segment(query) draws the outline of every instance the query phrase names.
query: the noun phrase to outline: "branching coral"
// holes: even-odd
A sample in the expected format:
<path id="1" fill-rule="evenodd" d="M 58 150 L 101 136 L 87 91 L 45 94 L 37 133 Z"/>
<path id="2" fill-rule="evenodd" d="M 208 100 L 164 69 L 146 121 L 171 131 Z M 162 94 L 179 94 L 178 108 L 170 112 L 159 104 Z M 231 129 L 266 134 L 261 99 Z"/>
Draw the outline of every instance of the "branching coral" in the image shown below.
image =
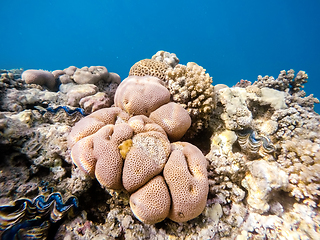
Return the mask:
<path id="1" fill-rule="evenodd" d="M 213 97 L 214 99 L 212 80 L 208 73 L 205 73 L 205 69 L 193 62 L 189 62 L 186 66 L 178 64 L 174 69 L 168 69 L 166 76 L 167 86 L 171 94 L 173 101 L 178 103 L 184 107 L 189 113 L 192 120 L 191 127 L 188 132 L 189 136 L 194 136 L 201 130 L 207 127 L 213 110 Z"/>

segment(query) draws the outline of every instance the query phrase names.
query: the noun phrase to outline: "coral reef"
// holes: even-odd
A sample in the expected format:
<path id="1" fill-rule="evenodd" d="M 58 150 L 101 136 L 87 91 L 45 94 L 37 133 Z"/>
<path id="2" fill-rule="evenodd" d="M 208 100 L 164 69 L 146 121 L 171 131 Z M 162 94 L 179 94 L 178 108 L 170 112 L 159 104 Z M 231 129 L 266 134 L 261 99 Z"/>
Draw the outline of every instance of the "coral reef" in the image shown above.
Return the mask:
<path id="1" fill-rule="evenodd" d="M 308 78 L 305 72 L 281 71 L 277 78 L 259 76 L 257 81 L 252 84 L 242 80 L 234 87 L 218 84 L 211 88 L 210 111 L 198 121 L 207 122 L 206 132 L 194 131 L 194 138 L 187 138 L 181 126 L 188 126 L 188 120 L 185 114 L 194 99 L 190 98 L 185 104 L 172 100 L 185 97 L 181 94 L 198 90 L 196 78 L 203 89 L 208 89 L 211 84 L 211 79 L 200 66 L 189 63 L 189 74 L 186 70 L 188 66 L 179 65 L 175 55 L 160 50 L 151 60 L 166 64 L 166 69 L 159 71 L 166 76 L 159 84 L 168 88 L 170 99 L 145 115 L 137 115 L 133 112 L 126 112 L 124 107 L 112 107 L 115 92 L 121 80 L 117 74 L 108 73 L 108 79 L 95 80 L 95 74 L 105 75 L 106 69 L 98 66 L 95 73 L 87 68 L 82 69 L 72 67 L 51 72 L 60 88 L 53 91 L 44 85 L 28 84 L 21 78 L 22 69 L 0 70 L 0 149 L 1 153 L 0 170 L 0 208 L 4 209 L 19 199 L 35 199 L 40 195 L 48 196 L 53 192 L 60 192 L 61 199 L 67 199 L 73 195 L 79 199 L 79 211 L 74 218 L 63 218 L 54 224 L 48 215 L 61 216 L 55 207 L 59 205 L 53 200 L 40 214 L 38 219 L 35 214 L 5 231 L 3 226 L 0 231 L 0 238 L 15 236 L 27 234 L 43 239 L 51 224 L 50 233 L 56 239 L 268 239 L 320 239 L 320 216 L 319 211 L 320 189 L 320 145 L 319 134 L 320 116 L 312 109 L 319 101 L 312 95 L 307 96 L 302 89 Z M 174 94 L 170 91 L 167 75 L 171 72 L 181 72 L 181 86 L 186 86 L 182 79 L 193 81 L 189 88 Z M 118 173 L 118 191 L 102 187 L 113 173 Z M 83 73 L 84 84 L 75 83 L 74 75 L 77 70 Z M 85 88 L 87 83 L 92 95 L 78 97 Z M 197 148 L 186 142 L 175 142 L 184 134 L 183 141 L 190 140 Z M 123 179 L 123 170 L 126 164 L 130 165 L 125 174 L 127 179 Z M 189 157 L 190 150 L 189 145 L 198 153 Z M 114 160 L 116 168 L 104 168 Z M 95 178 L 98 164 L 100 178 Z M 197 120 L 190 115 L 194 127 Z M 187 216 L 186 221 L 181 220 L 181 216 Z M 75 106 L 67 104 L 72 100 Z M 178 89 L 179 84 L 172 81 Z M 74 94 L 68 94 L 73 88 Z M 46 197 L 40 200 L 46 202 Z"/>
<path id="2" fill-rule="evenodd" d="M 307 78 L 304 72 L 300 71 L 295 78 L 293 70 L 287 72 L 282 71 L 276 80 L 272 77 L 258 77 L 258 81 L 247 86 L 229 88 L 225 86 L 215 89 L 216 108 L 213 114 L 212 120 L 213 134 L 211 140 L 211 149 L 207 157 L 210 161 L 209 170 L 209 196 L 210 202 L 221 204 L 224 213 L 220 220 L 221 228 L 227 229 L 219 232 L 219 238 L 224 239 L 236 238 L 241 239 L 267 239 L 272 238 L 279 239 L 304 238 L 315 239 L 320 236 L 318 206 L 320 181 L 318 172 L 319 156 L 319 129 L 320 117 L 313 110 L 314 104 L 320 102 L 311 95 L 307 97 L 301 89 Z M 310 222 L 312 229 L 304 227 L 305 221 L 300 219 L 299 215 L 304 215 Z M 294 228 L 295 234 L 291 233 Z M 294 221 L 297 225 L 293 226 Z"/>

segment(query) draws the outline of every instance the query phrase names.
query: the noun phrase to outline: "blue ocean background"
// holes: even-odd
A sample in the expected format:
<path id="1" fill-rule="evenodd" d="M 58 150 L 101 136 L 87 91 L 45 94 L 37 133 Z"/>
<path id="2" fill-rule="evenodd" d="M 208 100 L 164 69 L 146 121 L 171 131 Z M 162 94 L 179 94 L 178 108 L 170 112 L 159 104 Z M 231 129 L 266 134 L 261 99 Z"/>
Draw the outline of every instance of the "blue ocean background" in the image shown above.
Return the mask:
<path id="1" fill-rule="evenodd" d="M 320 0 L 300 1 L 296 0 L 246 1 L 227 0 L 221 1 L 160 1 L 100 0 L 82 1 L 54 0 L 14 1 L 2 0 L 0 7 L 0 69 L 10 69 L 15 68 L 57 70 L 73 65 L 79 67 L 97 65 L 106 66 L 109 71 L 118 73 L 123 80 L 128 74 L 130 67 L 139 60 L 150 57 L 160 50 L 176 53 L 181 63 L 194 62 L 204 67 L 213 79 L 214 84 L 222 83 L 233 87 L 241 78 L 254 82 L 258 75 L 271 75 L 276 78 L 281 70 L 293 69 L 297 72 L 304 69 L 310 77 L 305 89 L 308 95 L 312 93 L 320 99 L 319 81 L 320 59 Z M 315 109 L 320 112 L 318 104 Z"/>

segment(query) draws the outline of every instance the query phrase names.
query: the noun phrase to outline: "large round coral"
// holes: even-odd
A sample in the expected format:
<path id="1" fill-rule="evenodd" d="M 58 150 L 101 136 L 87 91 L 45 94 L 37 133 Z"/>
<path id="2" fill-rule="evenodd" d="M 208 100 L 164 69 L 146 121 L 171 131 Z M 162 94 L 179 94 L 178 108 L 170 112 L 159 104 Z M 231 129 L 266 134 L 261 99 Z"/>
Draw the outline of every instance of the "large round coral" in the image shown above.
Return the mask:
<path id="1" fill-rule="evenodd" d="M 212 84 L 212 79 L 207 72 L 205 74 L 205 69 L 193 62 L 189 62 L 186 66 L 179 64 L 173 69 L 169 69 L 166 73 L 167 87 L 171 94 L 173 101 L 178 103 L 182 105 L 189 113 L 191 117 L 192 121 L 191 127 L 188 131 L 188 135 L 192 137 L 192 136 L 196 135 L 199 131 L 207 127 L 214 108 L 214 103 L 213 99 L 214 95 L 214 88 Z"/>

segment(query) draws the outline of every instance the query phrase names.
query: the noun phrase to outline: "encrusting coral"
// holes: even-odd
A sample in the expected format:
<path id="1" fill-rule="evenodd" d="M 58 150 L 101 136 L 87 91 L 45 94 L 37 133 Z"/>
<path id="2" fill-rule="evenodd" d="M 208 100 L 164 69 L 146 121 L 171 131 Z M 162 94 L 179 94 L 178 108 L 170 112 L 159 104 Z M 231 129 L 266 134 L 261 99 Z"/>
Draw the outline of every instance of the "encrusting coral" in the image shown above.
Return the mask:
<path id="1" fill-rule="evenodd" d="M 167 52 L 162 50 L 160 51 L 159 51 L 154 55 L 153 55 L 151 59 L 159 62 L 163 62 L 167 64 L 172 68 L 173 68 L 179 63 L 179 59 L 177 58 L 176 54 Z"/>
<path id="2" fill-rule="evenodd" d="M 219 237 L 241 239 L 270 238 L 282 238 L 287 239 L 292 237 L 292 229 L 295 229 L 296 238 L 319 238 L 320 234 L 318 209 L 320 180 L 319 175 L 319 127 L 320 119 L 313 109 L 315 103 L 320 102 L 312 96 L 307 96 L 301 89 L 308 76 L 301 70 L 295 78 L 293 69 L 288 71 L 282 71 L 276 80 L 272 77 L 258 77 L 258 81 L 252 85 L 248 84 L 244 87 L 215 87 L 215 95 L 216 107 L 212 119 L 213 134 L 211 144 L 211 150 L 207 157 L 210 161 L 209 170 L 209 199 L 212 195 L 212 201 L 223 206 L 225 215 L 219 220 L 222 228 L 232 225 L 241 227 L 242 231 L 230 233 L 232 227 L 219 233 Z M 303 221 L 298 220 L 301 209 L 304 209 L 306 217 L 315 231 L 302 227 Z M 299 223 L 293 228 L 294 222 Z M 247 191 L 247 197 L 243 189 Z"/>

